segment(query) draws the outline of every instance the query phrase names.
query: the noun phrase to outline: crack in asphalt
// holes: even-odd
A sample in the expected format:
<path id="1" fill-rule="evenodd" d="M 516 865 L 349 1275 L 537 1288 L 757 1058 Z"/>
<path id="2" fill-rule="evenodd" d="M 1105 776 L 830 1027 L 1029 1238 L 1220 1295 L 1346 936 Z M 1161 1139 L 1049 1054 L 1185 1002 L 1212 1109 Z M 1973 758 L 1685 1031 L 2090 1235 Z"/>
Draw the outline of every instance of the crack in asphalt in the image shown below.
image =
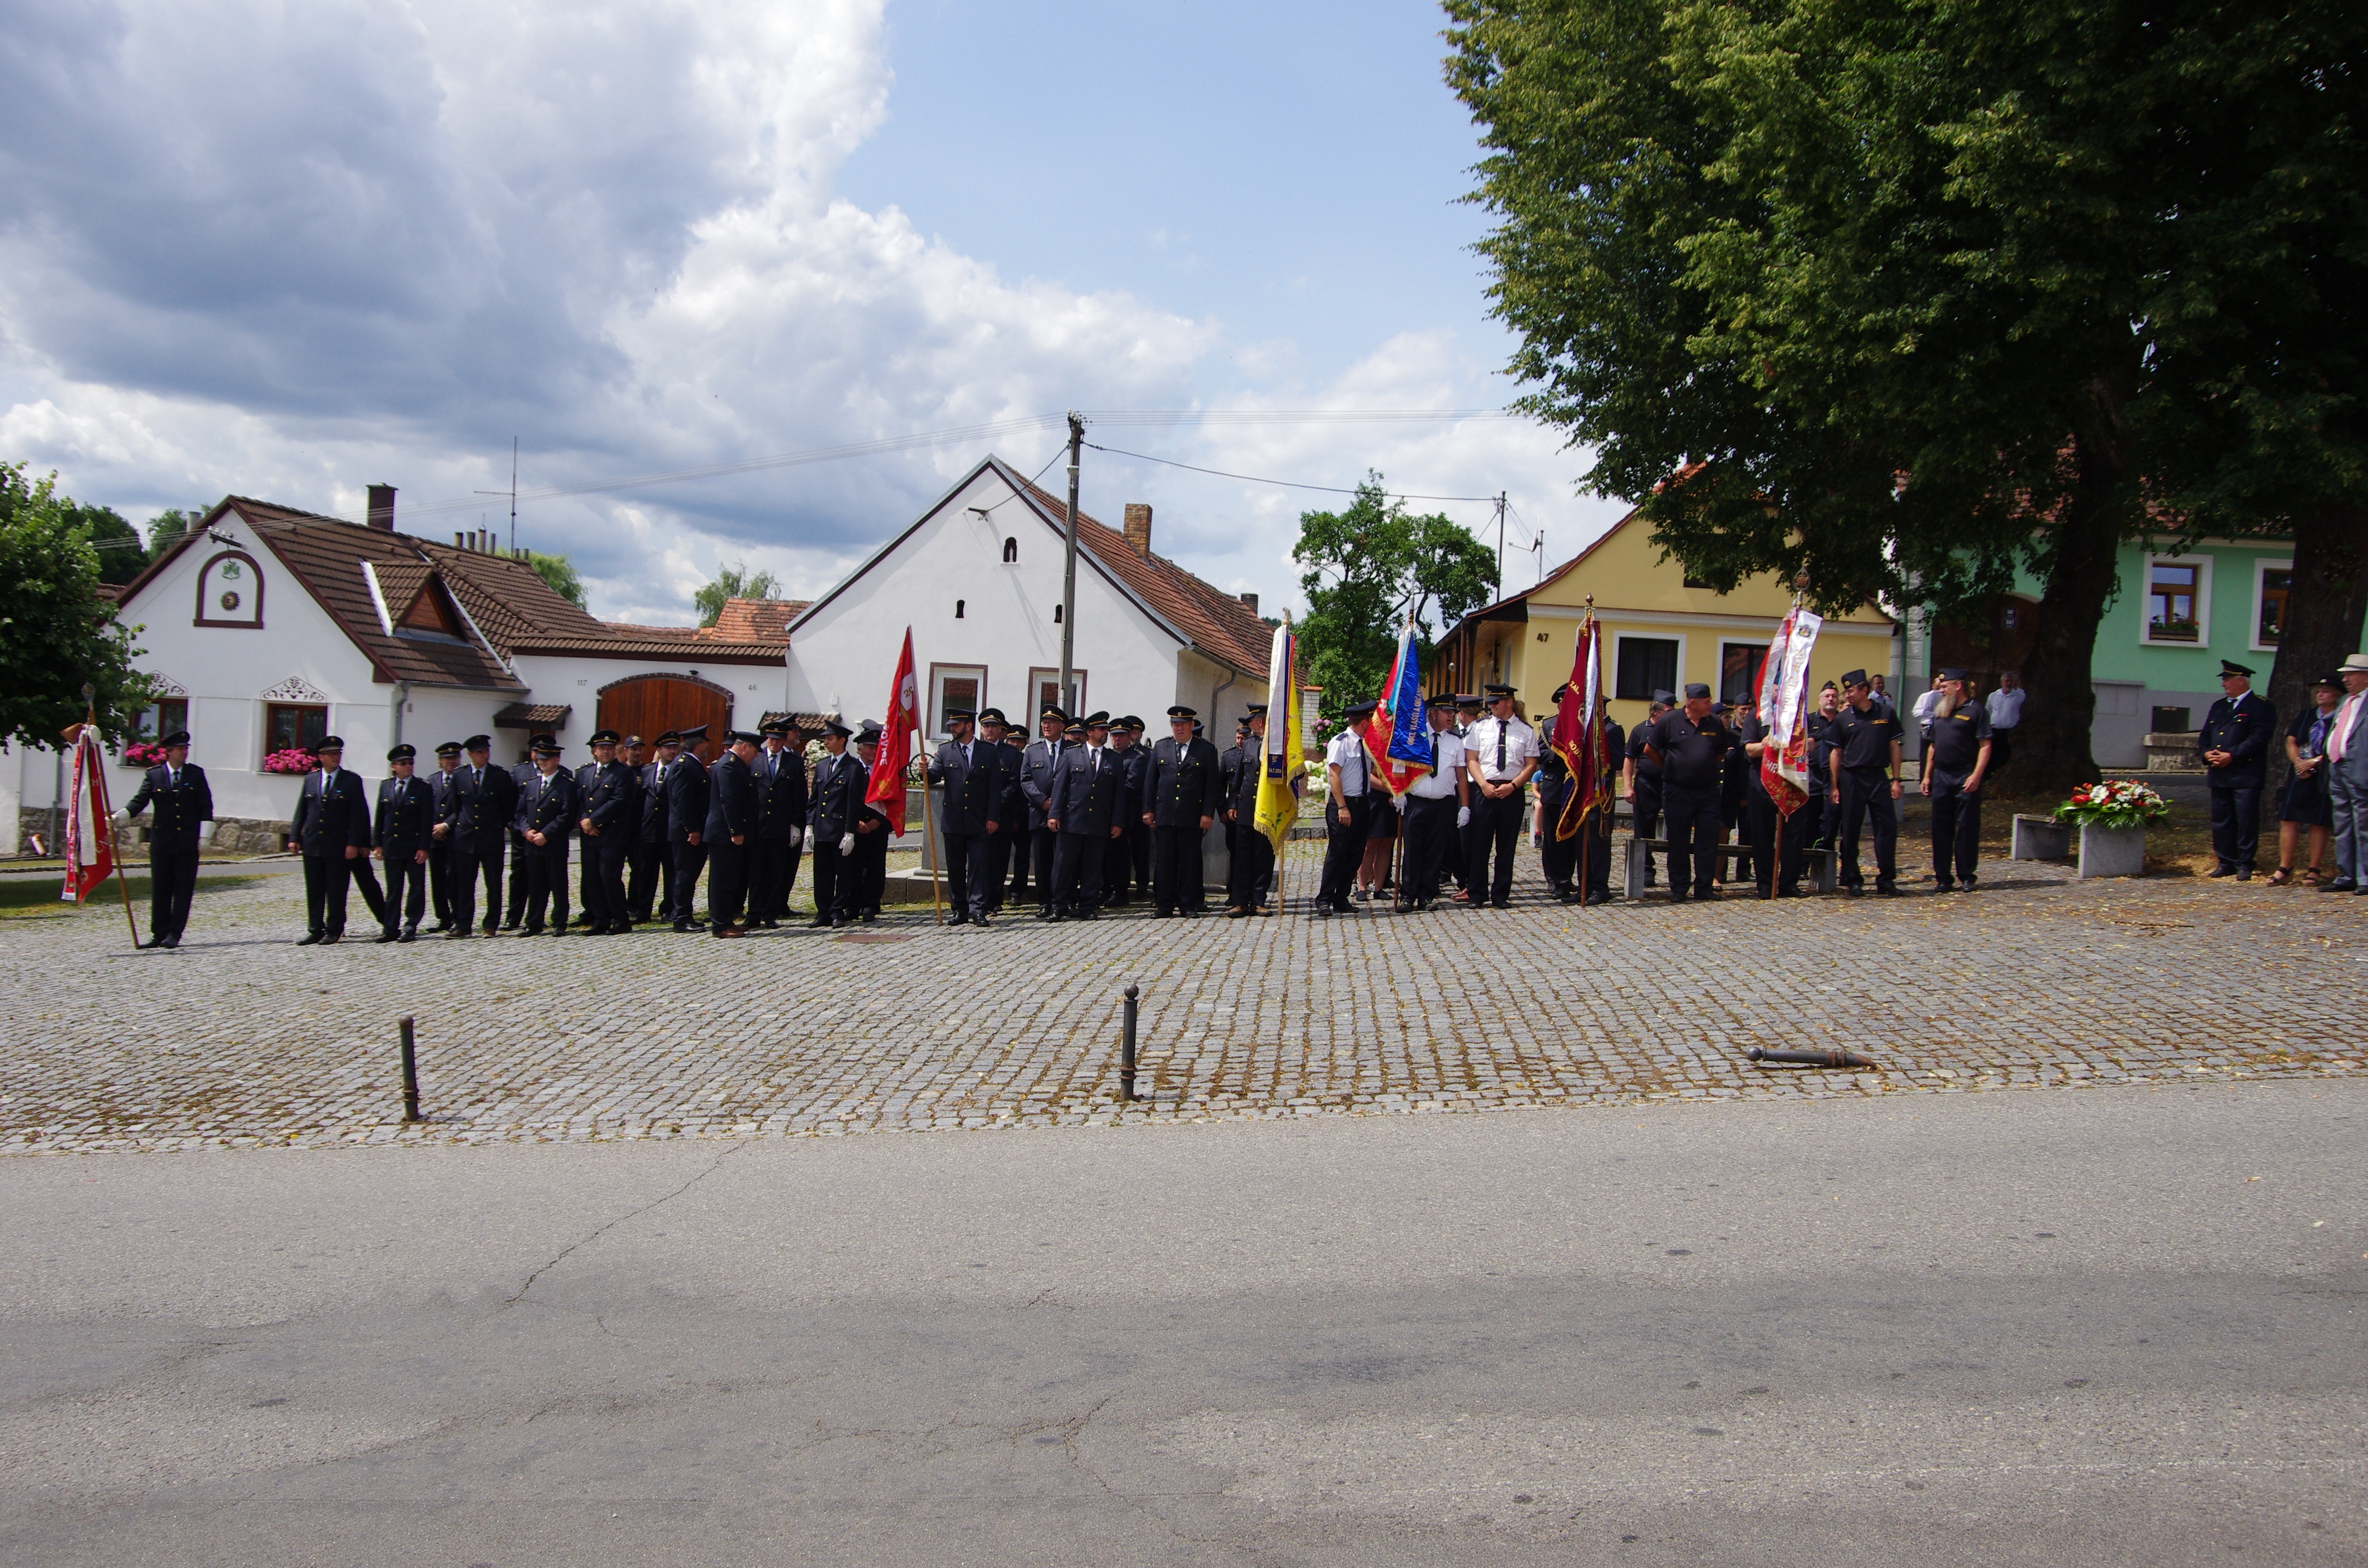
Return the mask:
<path id="1" fill-rule="evenodd" d="M 533 1271 L 516 1292 L 503 1301 L 503 1311 L 520 1303 L 540 1278 L 581 1247 L 595 1241 L 613 1228 L 666 1204 L 712 1175 L 726 1159 L 748 1146 L 748 1140 L 735 1141 L 705 1167 L 669 1192 L 607 1221 L 563 1249 Z"/>

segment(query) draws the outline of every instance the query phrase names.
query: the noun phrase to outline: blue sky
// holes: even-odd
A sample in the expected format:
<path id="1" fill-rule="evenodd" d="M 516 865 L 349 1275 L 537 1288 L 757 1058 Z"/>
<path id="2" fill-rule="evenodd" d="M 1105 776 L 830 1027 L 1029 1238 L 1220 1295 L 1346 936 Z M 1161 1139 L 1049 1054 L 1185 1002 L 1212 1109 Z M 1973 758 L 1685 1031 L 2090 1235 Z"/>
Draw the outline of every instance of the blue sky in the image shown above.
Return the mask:
<path id="1" fill-rule="evenodd" d="M 372 5 L 360 0 L 21 0 L 0 43 L 0 456 L 58 470 L 68 492 L 138 517 L 238 492 L 353 516 L 369 482 L 398 483 L 407 508 L 505 484 L 513 434 L 529 490 L 1083 409 L 1490 408 L 1512 396 L 1472 243 L 1485 215 L 1458 204 L 1475 147 L 1439 75 L 1440 16 L 1426 4 L 1145 6 L 845 0 Z M 530 504 L 520 540 L 575 555 L 603 615 L 652 621 L 687 619 L 689 592 L 723 559 L 772 568 L 798 594 L 822 589 L 989 449 L 978 442 Z M 1620 510 L 1572 492 L 1584 458 L 1520 421 L 1318 426 L 1242 419 L 1109 433 L 1111 444 L 1235 472 L 1345 485 L 1378 467 L 1395 487 L 1452 496 L 1512 494 L 1517 548 L 1543 528 L 1549 559 L 1566 557 Z M 1158 548 L 1224 585 L 1289 600 L 1296 513 L 1326 498 L 1094 455 L 1085 505 L 1111 519 L 1132 499 L 1155 504 Z M 1056 445 L 1039 432 L 994 448 L 1032 472 Z M 421 532 L 473 525 L 466 510 L 398 512 Z M 1479 525 L 1489 508 L 1461 501 L 1440 508 Z"/>

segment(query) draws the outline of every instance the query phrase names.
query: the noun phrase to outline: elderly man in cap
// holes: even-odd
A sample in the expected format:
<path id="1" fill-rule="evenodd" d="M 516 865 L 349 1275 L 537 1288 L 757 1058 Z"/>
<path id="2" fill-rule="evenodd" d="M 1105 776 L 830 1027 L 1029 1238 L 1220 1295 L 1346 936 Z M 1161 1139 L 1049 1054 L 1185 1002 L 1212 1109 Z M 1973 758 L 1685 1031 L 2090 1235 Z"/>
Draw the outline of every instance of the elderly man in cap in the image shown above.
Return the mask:
<path id="1" fill-rule="evenodd" d="M 1491 715 L 1472 726 L 1465 737 L 1466 765 L 1474 787 L 1472 823 L 1465 835 L 1467 892 L 1470 907 L 1509 908 L 1514 857 L 1525 816 L 1526 787 L 1540 764 L 1537 732 L 1516 714 L 1514 690 L 1509 685 L 1493 684 L 1486 687 Z"/>
<path id="2" fill-rule="evenodd" d="M 452 928 L 447 937 L 455 939 L 470 937 L 474 928 L 474 898 L 481 880 L 485 896 L 484 933 L 491 936 L 498 927 L 503 900 L 504 852 L 516 806 L 516 782 L 509 773 L 490 764 L 490 737 L 478 733 L 463 742 L 466 759 L 454 772 L 446 799 L 446 824 L 452 855 Z"/>
<path id="3" fill-rule="evenodd" d="M 2217 863 L 2211 876 L 2249 881 L 2254 872 L 2260 818 L 2260 794 L 2265 785 L 2268 755 L 2277 737 L 2275 708 L 2251 690 L 2252 668 L 2226 659 L 2221 661 L 2224 697 L 2210 706 L 2198 736 L 2198 750 L 2205 765 L 2214 847 Z"/>
<path id="4" fill-rule="evenodd" d="M 1124 788 L 1122 771 L 1106 748 L 1110 716 L 1099 710 L 1074 727 L 1075 744 L 1066 733 L 1046 806 L 1046 822 L 1058 839 L 1051 880 L 1055 901 L 1048 920 L 1097 918 L 1100 905 L 1105 865 L 1124 827 L 1120 814 Z"/>
<path id="5" fill-rule="evenodd" d="M 1133 824 L 1152 834 L 1154 843 L 1153 895 L 1156 917 L 1200 916 L 1207 911 L 1203 877 L 1203 846 L 1207 831 L 1215 822 L 1224 803 L 1219 756 L 1212 742 L 1194 733 L 1195 709 L 1178 704 L 1167 710 L 1171 735 L 1154 744 L 1142 776 L 1141 799 L 1129 801 L 1139 820 Z"/>
<path id="6" fill-rule="evenodd" d="M 1686 685 L 1683 706 L 1669 710 L 1645 728 L 1641 756 L 1659 765 L 1668 853 L 1669 894 L 1672 903 L 1716 896 L 1714 884 L 1727 758 L 1742 743 L 1716 716 L 1710 687 L 1700 682 Z"/>
<path id="7" fill-rule="evenodd" d="M 2330 721 L 2325 740 L 2325 768 L 2337 873 L 2327 890 L 2368 894 L 2368 652 L 2355 652 L 2337 669 L 2345 694 Z"/>
<path id="8" fill-rule="evenodd" d="M 1840 679 L 1848 700 L 1827 724 L 1827 767 L 1839 799 L 1839 885 L 1853 897 L 1864 888 L 1858 853 L 1861 824 L 1872 819 L 1877 869 L 1876 892 L 1896 897 L 1896 844 L 1903 745 L 1901 723 L 1889 706 L 1876 702 L 1865 670 L 1851 670 Z"/>
<path id="9" fill-rule="evenodd" d="M 1024 749 L 1019 777 L 1020 790 L 1029 807 L 1030 837 L 1025 859 L 1011 890 L 1015 902 L 1024 893 L 1027 873 L 1032 869 L 1038 897 L 1037 919 L 1050 919 L 1057 901 L 1052 870 L 1058 846 L 1058 832 L 1048 825 L 1047 812 L 1051 801 L 1054 775 L 1062 756 L 1075 744 L 1083 744 L 1082 725 L 1076 727 L 1076 741 L 1071 742 L 1069 719 L 1059 707 L 1048 705 L 1040 711 L 1040 738 Z"/>
<path id="10" fill-rule="evenodd" d="M 387 873 L 380 942 L 413 941 L 426 908 L 426 884 L 430 839 L 436 822 L 435 795 L 426 781 L 415 778 L 416 748 L 406 744 L 394 746 L 387 754 L 391 776 L 380 784 L 373 822 L 371 856 L 383 865 Z"/>
<path id="11" fill-rule="evenodd" d="M 370 809 L 360 777 L 341 768 L 343 739 L 327 734 L 313 747 L 320 767 L 305 775 L 287 838 L 289 851 L 302 855 L 307 901 L 307 934 L 297 945 L 331 944 L 341 939 L 347 920 L 347 889 L 352 866 L 368 849 L 370 828 Z"/>
<path id="12" fill-rule="evenodd" d="M 450 819 L 453 807 L 453 791 L 463 749 L 460 742 L 447 741 L 436 746 L 437 769 L 426 776 L 433 811 L 427 861 L 429 903 L 436 921 L 433 930 L 440 935 L 453 929 L 453 851 Z"/>
<path id="13" fill-rule="evenodd" d="M 752 900 L 749 925 L 776 929 L 787 915 L 789 901 L 799 869 L 809 803 L 802 732 L 793 719 L 783 716 L 767 720 L 758 729 L 765 744 L 751 764 L 757 789 L 760 824 L 751 855 Z"/>
<path id="14" fill-rule="evenodd" d="M 127 817 L 136 817 L 153 804 L 156 810 L 149 842 L 152 903 L 150 936 L 143 948 L 175 949 L 186 926 L 199 860 L 199 824 L 213 818 L 213 805 L 205 771 L 188 762 L 190 736 L 185 729 L 163 735 L 164 762 L 148 768 L 140 788 L 124 807 Z"/>
<path id="15" fill-rule="evenodd" d="M 749 884 L 749 859 L 760 826 L 757 780 L 751 766 L 760 747 L 760 736 L 747 731 L 728 732 L 725 748 L 710 773 L 709 809 L 702 832 L 708 857 L 712 931 L 716 937 L 737 938 L 746 935 L 743 915 Z"/>
<path id="16" fill-rule="evenodd" d="M 1007 748 L 976 736 L 976 714 L 958 707 L 943 713 L 951 738 L 938 747 L 926 767 L 928 784 L 939 791 L 937 852 L 943 859 L 953 911 L 951 924 L 988 923 L 992 871 L 991 846 L 1004 826 L 1005 777 L 1001 759 Z"/>
<path id="17" fill-rule="evenodd" d="M 589 737 L 594 764 L 588 774 L 578 772 L 580 854 L 585 865 L 582 885 L 592 914 L 588 935 L 629 933 L 632 922 L 624 875 L 639 832 L 643 812 L 638 771 L 616 755 L 621 738 L 616 731 L 603 728 Z"/>
<path id="18" fill-rule="evenodd" d="M 862 811 L 869 772 L 848 748 L 853 731 L 836 716 L 824 720 L 823 756 L 816 763 L 808 823 L 813 847 L 814 867 L 812 891 L 816 909 L 812 926 L 826 928 L 838 922 L 842 884 L 855 881 L 852 860 L 854 826 Z"/>
<path id="19" fill-rule="evenodd" d="M 520 844 L 520 868 L 527 892 L 521 937 L 541 935 L 548 905 L 552 915 L 551 934 L 565 935 L 569 922 L 567 878 L 568 837 L 581 816 L 580 799 L 574 776 L 560 767 L 561 747 L 552 736 L 539 736 L 529 747 L 530 778 L 520 786 L 514 826 Z"/>
<path id="20" fill-rule="evenodd" d="M 1987 706 L 1970 697 L 1964 670 L 1951 667 L 1939 672 L 1935 699 L 1926 710 L 1930 725 L 1920 792 L 1930 800 L 1933 860 L 1939 891 L 1973 890 L 1977 886 L 1981 789 L 1993 759 L 1994 744 Z"/>

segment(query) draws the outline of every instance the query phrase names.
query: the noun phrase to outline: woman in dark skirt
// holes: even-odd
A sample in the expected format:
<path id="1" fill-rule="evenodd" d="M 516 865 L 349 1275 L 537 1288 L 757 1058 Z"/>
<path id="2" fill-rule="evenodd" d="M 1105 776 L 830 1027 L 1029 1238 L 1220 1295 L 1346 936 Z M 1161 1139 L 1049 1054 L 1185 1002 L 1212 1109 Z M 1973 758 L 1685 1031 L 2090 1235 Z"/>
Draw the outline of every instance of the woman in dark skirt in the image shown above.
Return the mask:
<path id="1" fill-rule="evenodd" d="M 2306 885 L 2317 886 L 2321 881 L 2319 862 L 2327 847 L 2332 818 L 2331 805 L 2323 775 L 2326 733 L 2343 695 L 2340 684 L 2331 676 L 2317 681 L 2313 688 L 2314 706 L 2305 709 L 2289 727 L 2285 744 L 2294 770 L 2283 793 L 2280 829 L 2280 866 L 2269 880 L 2269 886 L 2284 886 L 2294 881 L 2293 866 L 2297 841 L 2305 828 L 2308 834 L 2309 863 L 2302 879 Z"/>
<path id="2" fill-rule="evenodd" d="M 1392 861 L 1399 829 L 1399 812 L 1394 797 L 1382 790 L 1381 798 L 1375 802 L 1353 898 L 1367 903 L 1378 892 L 1388 892 L 1393 886 Z"/>

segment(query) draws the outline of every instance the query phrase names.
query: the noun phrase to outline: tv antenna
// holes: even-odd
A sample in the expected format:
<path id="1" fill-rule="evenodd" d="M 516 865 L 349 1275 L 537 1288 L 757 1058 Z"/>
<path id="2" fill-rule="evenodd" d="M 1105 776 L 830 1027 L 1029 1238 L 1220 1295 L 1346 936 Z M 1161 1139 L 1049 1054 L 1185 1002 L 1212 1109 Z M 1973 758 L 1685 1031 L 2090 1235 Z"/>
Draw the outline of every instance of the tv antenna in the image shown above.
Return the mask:
<path id="1" fill-rule="evenodd" d="M 516 535 L 518 460 L 518 438 L 514 435 L 513 445 L 513 461 L 511 483 L 507 492 L 480 490 L 473 493 L 483 495 L 507 495 L 509 502 L 509 529 L 508 543 L 509 552 L 515 557 L 517 551 Z"/>

